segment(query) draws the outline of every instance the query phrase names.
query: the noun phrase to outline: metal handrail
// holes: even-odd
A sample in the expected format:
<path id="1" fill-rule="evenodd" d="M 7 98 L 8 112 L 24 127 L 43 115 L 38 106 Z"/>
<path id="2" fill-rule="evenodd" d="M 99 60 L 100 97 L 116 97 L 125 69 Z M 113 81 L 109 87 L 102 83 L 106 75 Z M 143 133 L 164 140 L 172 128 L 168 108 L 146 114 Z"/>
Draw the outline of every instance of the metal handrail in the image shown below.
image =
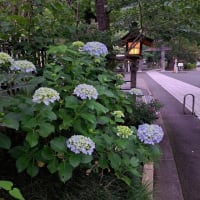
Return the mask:
<path id="1" fill-rule="evenodd" d="M 194 109 L 195 101 L 195 96 L 192 94 L 186 94 L 185 96 L 184 94 L 183 107 L 183 113 L 186 114 L 185 110 L 186 104 L 186 100 L 187 96 L 192 96 L 192 115 L 195 115 Z"/>

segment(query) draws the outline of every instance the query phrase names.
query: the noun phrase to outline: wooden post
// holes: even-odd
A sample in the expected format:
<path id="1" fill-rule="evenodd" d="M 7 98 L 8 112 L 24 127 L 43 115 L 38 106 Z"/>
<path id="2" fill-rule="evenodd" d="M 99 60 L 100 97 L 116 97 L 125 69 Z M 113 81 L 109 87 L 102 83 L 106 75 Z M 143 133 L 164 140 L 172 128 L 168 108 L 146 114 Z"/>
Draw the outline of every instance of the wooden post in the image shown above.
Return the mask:
<path id="1" fill-rule="evenodd" d="M 136 87 L 136 83 L 137 69 L 138 69 L 136 65 L 136 61 L 135 60 L 131 60 L 131 69 L 130 67 L 131 73 L 131 88 L 135 88 Z"/>

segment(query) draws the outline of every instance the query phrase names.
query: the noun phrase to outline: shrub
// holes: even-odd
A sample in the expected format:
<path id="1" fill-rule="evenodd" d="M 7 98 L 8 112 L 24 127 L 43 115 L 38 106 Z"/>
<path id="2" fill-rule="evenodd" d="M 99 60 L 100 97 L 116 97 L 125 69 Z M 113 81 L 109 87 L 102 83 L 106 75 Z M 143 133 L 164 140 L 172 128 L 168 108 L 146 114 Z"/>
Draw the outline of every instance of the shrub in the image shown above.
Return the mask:
<path id="1" fill-rule="evenodd" d="M 191 63 L 186 63 L 184 66 L 184 68 L 190 70 L 191 69 L 195 69 L 196 67 L 196 65 Z"/>
<path id="2" fill-rule="evenodd" d="M 43 79 L 35 86 L 34 91 L 30 93 L 16 94 L 16 96 L 8 96 L 0 98 L 0 110 L 2 114 L 0 120 L 2 126 L 12 129 L 13 135 L 7 134 L 6 130 L 0 134 L 0 147 L 9 150 L 10 155 L 16 160 L 16 166 L 19 173 L 25 171 L 32 177 L 38 176 L 41 169 L 46 169 L 49 173 L 53 174 L 57 173 L 62 182 L 69 181 L 76 169 L 83 169 L 89 174 L 94 172 L 101 173 L 108 171 L 112 172 L 116 178 L 123 181 L 130 187 L 133 185 L 133 176 L 141 177 L 141 166 L 145 163 L 157 159 L 159 155 L 159 149 L 157 145 L 147 145 L 140 142 L 136 135 L 136 127 L 138 122 L 148 122 L 153 120 L 143 115 L 143 120 L 130 120 L 141 114 L 141 107 L 133 103 L 132 95 L 123 93 L 119 87 L 123 82 L 121 78 L 106 68 L 106 57 L 91 55 L 86 52 L 79 51 L 71 45 L 65 46 L 59 46 L 51 47 L 48 52 L 51 58 L 43 71 Z M 146 106 L 143 110 L 148 113 Z M 38 75 L 36 79 L 42 79 Z M 41 88 L 45 88 L 45 90 L 40 91 Z"/>

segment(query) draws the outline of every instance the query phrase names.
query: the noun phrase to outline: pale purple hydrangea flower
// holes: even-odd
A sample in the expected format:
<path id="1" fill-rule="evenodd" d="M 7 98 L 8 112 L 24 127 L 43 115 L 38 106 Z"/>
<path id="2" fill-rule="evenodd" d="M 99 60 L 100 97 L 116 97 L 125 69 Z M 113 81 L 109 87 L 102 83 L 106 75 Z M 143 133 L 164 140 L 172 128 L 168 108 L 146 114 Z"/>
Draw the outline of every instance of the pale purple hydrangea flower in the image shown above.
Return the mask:
<path id="1" fill-rule="evenodd" d="M 137 135 L 140 141 L 146 144 L 150 144 L 153 145 L 157 143 L 160 143 L 162 140 L 164 136 L 164 134 L 163 130 L 159 125 L 153 124 L 152 125 L 146 124 L 141 124 L 143 125 L 139 125 L 137 133 Z"/>
<path id="2" fill-rule="evenodd" d="M 19 61 L 14 61 L 11 66 L 10 69 L 10 70 L 15 71 L 20 71 L 25 73 L 36 72 L 36 68 L 34 64 L 32 62 L 25 60 L 17 60 Z"/>
<path id="3" fill-rule="evenodd" d="M 78 154 L 82 153 L 86 155 L 92 155 L 93 152 L 95 148 L 95 143 L 88 137 L 86 137 L 82 135 L 75 135 L 71 136 L 69 139 L 68 138 L 66 142 L 67 148 L 68 148 L 73 152 L 76 154 Z"/>
<path id="4" fill-rule="evenodd" d="M 42 101 L 45 105 L 49 105 L 50 103 L 54 103 L 55 101 L 60 99 L 59 93 L 55 90 L 50 88 L 44 87 L 40 87 L 42 88 L 37 89 L 34 94 L 33 97 L 32 101 L 36 103 L 42 103 Z"/>
<path id="5" fill-rule="evenodd" d="M 108 54 L 108 50 L 105 44 L 99 42 L 93 41 L 95 42 L 88 42 L 83 46 L 82 50 L 90 54 L 90 55 L 99 56 L 106 56 Z"/>
<path id="6" fill-rule="evenodd" d="M 74 94 L 79 97 L 83 100 L 88 99 L 94 99 L 96 100 L 98 96 L 98 92 L 97 92 L 96 88 L 91 85 L 85 84 L 79 84 L 74 90 L 73 94 Z"/>

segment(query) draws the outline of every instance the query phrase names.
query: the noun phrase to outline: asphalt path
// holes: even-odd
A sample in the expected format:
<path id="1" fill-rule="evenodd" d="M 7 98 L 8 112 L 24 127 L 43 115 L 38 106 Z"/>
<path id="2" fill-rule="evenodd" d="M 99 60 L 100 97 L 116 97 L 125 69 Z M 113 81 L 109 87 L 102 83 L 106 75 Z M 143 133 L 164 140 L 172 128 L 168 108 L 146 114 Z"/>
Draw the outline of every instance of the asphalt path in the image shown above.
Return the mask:
<path id="1" fill-rule="evenodd" d="M 144 79 L 150 91 L 155 98 L 159 99 L 164 106 L 161 110 L 161 113 L 163 121 L 163 125 L 168 134 L 170 145 L 171 145 L 177 169 L 178 174 L 182 189 L 184 200 L 200 200 L 200 120 L 194 116 L 190 115 L 183 115 L 182 104 L 178 101 L 158 84 L 145 73 L 139 73 L 140 78 Z M 191 72 L 181 72 L 177 74 L 170 72 L 164 72 L 166 75 L 199 87 L 200 85 L 200 71 L 193 71 Z M 164 175 L 166 179 L 172 175 L 169 168 Z M 172 200 L 177 200 L 175 199 L 169 199 Z"/>
<path id="2" fill-rule="evenodd" d="M 176 79 L 190 84 L 200 88 L 200 71 L 193 70 L 195 71 L 183 71 L 176 73 L 171 72 L 167 71 L 163 73 L 161 74 L 163 74 Z"/>

